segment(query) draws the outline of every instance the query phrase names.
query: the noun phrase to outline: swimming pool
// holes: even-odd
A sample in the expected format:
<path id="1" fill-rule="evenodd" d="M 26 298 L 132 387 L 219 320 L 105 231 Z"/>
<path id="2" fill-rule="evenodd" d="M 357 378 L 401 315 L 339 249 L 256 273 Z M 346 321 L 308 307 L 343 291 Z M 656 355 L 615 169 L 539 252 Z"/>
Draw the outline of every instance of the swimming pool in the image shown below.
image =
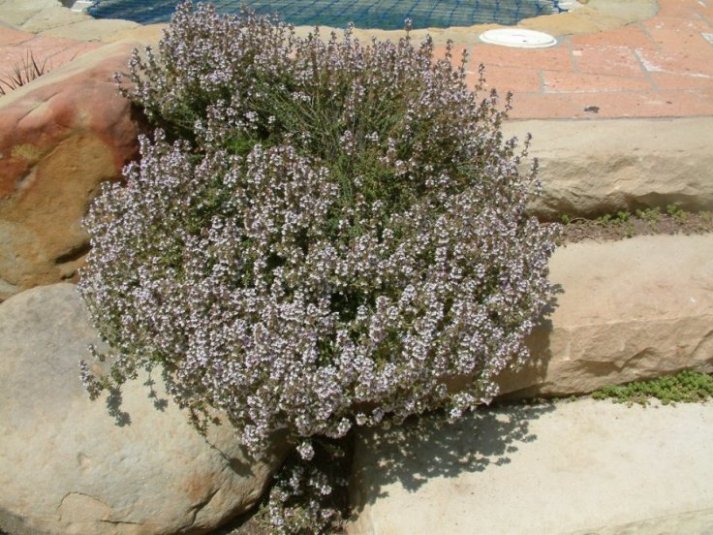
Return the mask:
<path id="1" fill-rule="evenodd" d="M 261 14 L 277 13 L 286 21 L 295 25 L 345 27 L 351 22 L 358 28 L 403 29 L 405 18 L 411 18 L 414 28 L 465 26 L 483 23 L 493 23 L 513 25 L 525 18 L 560 12 L 559 0 L 214 0 L 217 10 L 223 13 L 237 13 L 242 5 L 246 5 Z M 179 0 L 99 0 L 87 11 L 96 18 L 118 18 L 144 23 L 167 22 Z"/>

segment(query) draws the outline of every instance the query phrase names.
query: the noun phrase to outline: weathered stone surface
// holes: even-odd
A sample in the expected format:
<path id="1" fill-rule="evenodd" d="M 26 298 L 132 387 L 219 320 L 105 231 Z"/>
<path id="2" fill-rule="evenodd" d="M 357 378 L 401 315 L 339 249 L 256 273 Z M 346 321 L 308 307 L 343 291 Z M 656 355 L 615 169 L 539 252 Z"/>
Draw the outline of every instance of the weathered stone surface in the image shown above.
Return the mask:
<path id="1" fill-rule="evenodd" d="M 0 46 L 5 47 L 20 45 L 29 41 L 33 38 L 33 35 L 27 32 L 24 32 L 7 24 L 0 20 Z M 0 9 L 2 6 L 0 3 Z"/>
<path id="2" fill-rule="evenodd" d="M 73 11 L 65 7 L 59 2 L 55 2 L 55 6 L 48 6 L 34 13 L 25 20 L 20 23 L 20 29 L 34 33 L 54 29 L 70 25 L 83 21 L 91 19 L 91 17 L 85 13 Z"/>
<path id="3" fill-rule="evenodd" d="M 62 4 L 57 0 L 1 0 L 0 7 L 2 10 L 2 20 L 7 23 L 11 24 L 15 26 L 20 26 L 33 17 L 39 14 L 44 10 L 57 8 Z"/>
<path id="4" fill-rule="evenodd" d="M 115 40 L 113 36 L 119 35 L 142 27 L 137 23 L 130 21 L 115 19 L 94 19 L 84 14 L 85 18 L 74 21 L 67 21 L 67 24 L 53 27 L 42 32 L 43 35 L 70 38 L 82 41 L 92 41 L 99 40 L 104 41 Z"/>
<path id="5" fill-rule="evenodd" d="M 255 504 L 279 460 L 276 456 L 260 463 L 248 459 L 229 425 L 211 426 L 205 439 L 188 422 L 187 414 L 170 401 L 162 412 L 156 409 L 142 380 L 125 385 L 121 410 L 127 413 L 131 423 L 121 426 L 108 414 L 105 398 L 91 402 L 79 381 L 78 361 L 89 358 L 87 344 L 98 343 L 97 335 L 89 324 L 83 303 L 73 284 L 60 284 L 30 289 L 0 304 L 0 496 L 0 528 L 14 535 L 26 533 L 50 533 L 60 535 L 141 535 L 209 532 L 223 521 Z M 153 377 L 159 400 L 167 399 L 159 377 Z"/>
<path id="6" fill-rule="evenodd" d="M 14 79 L 16 75 L 16 69 L 24 70 L 25 65 L 34 60 L 45 74 L 95 49 L 101 45 L 97 43 L 83 42 L 65 38 L 36 35 L 11 29 L 7 30 L 2 29 L 0 37 L 0 76 L 5 80 Z M 2 46 L 4 41 L 10 41 L 7 45 Z M 7 84 L 2 88 L 8 90 Z"/>
<path id="7" fill-rule="evenodd" d="M 90 41 L 101 40 L 113 34 L 141 26 L 137 23 L 130 21 L 115 19 L 95 19 L 86 13 L 69 9 L 75 3 L 71 0 L 8 0 L 0 1 L 0 23 L 10 24 L 24 31 L 44 35 L 68 38 L 81 41 Z"/>
<path id="8" fill-rule="evenodd" d="M 507 406 L 481 410 L 456 424 L 439 427 L 428 418 L 422 426 L 360 434 L 356 445 L 352 493 L 358 515 L 347 531 L 350 535 L 517 534 L 540 535 L 565 534 L 709 534 L 713 515 L 713 464 L 709 450 L 713 434 L 713 402 L 648 408 L 582 399 L 571 402 L 526 406 Z"/>
<path id="9" fill-rule="evenodd" d="M 138 25 L 134 27 L 113 33 L 109 33 L 103 36 L 102 40 L 106 42 L 116 42 L 121 41 L 142 43 L 137 48 L 142 50 L 147 46 L 156 49 L 160 40 L 163 36 L 169 25 L 166 23 L 158 23 L 156 24 Z M 99 23 L 99 18 L 94 21 Z"/>
<path id="10" fill-rule="evenodd" d="M 136 156 L 138 127 L 132 116 L 129 103 L 117 94 L 112 77 L 115 71 L 124 69 L 134 43 L 116 43 L 89 53 L 0 98 L 0 301 L 12 294 L 2 289 L 14 288 L 18 290 L 74 278 L 87 249 L 88 237 L 80 223 L 101 181 L 119 179 L 122 166 Z"/>
<path id="11" fill-rule="evenodd" d="M 501 379 L 502 390 L 520 395 L 587 393 L 606 385 L 654 377 L 688 368 L 713 371 L 713 234 L 690 236 L 644 236 L 616 242 L 582 242 L 557 249 L 550 262 L 550 278 L 564 289 L 558 296 L 558 306 L 545 325 L 535 330 L 530 340 L 533 357 L 530 363 L 517 373 L 506 372 Z"/>
<path id="12" fill-rule="evenodd" d="M 620 210 L 679 204 L 682 208 L 692 210 L 713 210 L 713 122 L 711 117 L 649 120 L 631 120 L 514 121 L 505 124 L 505 133 L 523 138 L 526 132 L 532 133 L 533 139 L 530 156 L 538 158 L 544 195 L 533 204 L 533 211 L 544 218 L 558 219 L 561 213 L 585 216 L 612 213 Z"/>

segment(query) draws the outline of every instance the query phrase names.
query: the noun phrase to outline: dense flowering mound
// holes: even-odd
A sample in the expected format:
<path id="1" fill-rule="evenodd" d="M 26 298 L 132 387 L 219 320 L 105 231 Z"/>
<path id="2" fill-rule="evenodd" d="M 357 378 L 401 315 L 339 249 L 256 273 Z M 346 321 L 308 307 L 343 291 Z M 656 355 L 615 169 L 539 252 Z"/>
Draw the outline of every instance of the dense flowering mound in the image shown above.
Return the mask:
<path id="1" fill-rule="evenodd" d="M 524 341 L 554 291 L 546 278 L 548 259 L 553 250 L 551 232 L 526 215 L 525 206 L 536 188 L 535 171 L 521 175 L 514 141 L 504 141 L 499 128 L 504 115 L 494 94 L 480 102 L 466 86 L 465 63 L 454 69 L 450 56 L 436 62 L 430 40 L 417 47 L 408 40 L 361 44 L 348 31 L 325 42 L 317 35 L 299 39 L 285 24 L 244 13 L 237 17 L 218 16 L 210 6 L 182 4 L 156 54 L 150 51 L 132 58 L 129 95 L 161 129 L 141 142 L 141 161 L 126 168 L 124 185 L 105 185 L 86 220 L 93 248 L 80 287 L 97 327 L 118 356 L 110 378 L 96 378 L 85 369 L 84 378 L 92 390 L 122 382 L 139 368 L 161 364 L 177 402 L 189 407 L 211 406 L 227 411 L 251 451 L 260 452 L 274 431 L 286 430 L 306 460 L 313 455 L 310 436 L 342 437 L 355 425 L 373 425 L 389 415 L 397 420 L 438 407 L 447 407 L 454 418 L 498 393 L 494 379 L 504 367 L 529 356 Z M 454 378 L 464 387 L 454 391 Z"/>

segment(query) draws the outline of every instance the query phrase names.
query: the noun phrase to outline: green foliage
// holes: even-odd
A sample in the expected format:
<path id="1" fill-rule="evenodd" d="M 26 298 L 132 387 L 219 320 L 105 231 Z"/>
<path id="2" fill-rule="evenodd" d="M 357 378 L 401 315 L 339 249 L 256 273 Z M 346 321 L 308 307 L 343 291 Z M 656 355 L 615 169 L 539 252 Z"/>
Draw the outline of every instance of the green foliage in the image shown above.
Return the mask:
<path id="1" fill-rule="evenodd" d="M 613 214 L 604 214 L 598 217 L 597 221 L 604 223 L 622 224 L 627 223 L 630 219 L 631 214 L 625 210 L 621 210 Z"/>
<path id="2" fill-rule="evenodd" d="M 685 370 L 674 375 L 666 376 L 646 381 L 638 381 L 622 385 L 607 386 L 593 393 L 592 398 L 597 399 L 612 399 L 618 403 L 647 405 L 652 397 L 666 404 L 681 402 L 701 402 L 713 397 L 713 375 L 690 370 Z"/>
<path id="3" fill-rule="evenodd" d="M 681 208 L 681 206 L 677 204 L 670 204 L 665 207 L 666 212 L 669 216 L 673 218 L 677 221 L 682 223 L 686 221 L 689 214 Z"/>
<path id="4" fill-rule="evenodd" d="M 636 216 L 641 219 L 649 223 L 654 224 L 658 222 L 661 216 L 661 210 L 657 207 L 652 208 L 640 209 L 636 210 Z"/>
<path id="5" fill-rule="evenodd" d="M 597 217 L 595 221 L 601 224 L 614 224 L 623 225 L 631 222 L 634 217 L 649 223 L 654 224 L 660 221 L 664 213 L 678 222 L 683 223 L 688 220 L 690 213 L 682 208 L 679 204 L 672 203 L 667 205 L 662 209 L 657 207 L 638 209 L 633 212 L 626 210 L 620 210 L 615 213 L 606 213 Z M 587 221 L 587 218 L 574 217 L 569 214 L 564 213 L 559 216 L 560 222 L 565 225 L 582 221 Z M 706 212 L 699 213 L 703 218 L 710 217 L 710 214 Z"/>

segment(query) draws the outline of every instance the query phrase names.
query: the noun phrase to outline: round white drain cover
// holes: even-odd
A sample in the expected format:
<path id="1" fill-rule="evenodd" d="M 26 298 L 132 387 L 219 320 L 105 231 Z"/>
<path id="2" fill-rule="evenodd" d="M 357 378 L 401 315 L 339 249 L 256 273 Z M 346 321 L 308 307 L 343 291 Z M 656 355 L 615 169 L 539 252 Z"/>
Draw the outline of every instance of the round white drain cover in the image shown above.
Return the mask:
<path id="1" fill-rule="evenodd" d="M 545 33 L 527 29 L 509 28 L 504 29 L 499 29 L 489 30 L 479 35 L 480 40 L 486 43 L 491 44 L 511 47 L 526 48 L 543 48 L 553 46 L 558 42 L 555 37 Z"/>

